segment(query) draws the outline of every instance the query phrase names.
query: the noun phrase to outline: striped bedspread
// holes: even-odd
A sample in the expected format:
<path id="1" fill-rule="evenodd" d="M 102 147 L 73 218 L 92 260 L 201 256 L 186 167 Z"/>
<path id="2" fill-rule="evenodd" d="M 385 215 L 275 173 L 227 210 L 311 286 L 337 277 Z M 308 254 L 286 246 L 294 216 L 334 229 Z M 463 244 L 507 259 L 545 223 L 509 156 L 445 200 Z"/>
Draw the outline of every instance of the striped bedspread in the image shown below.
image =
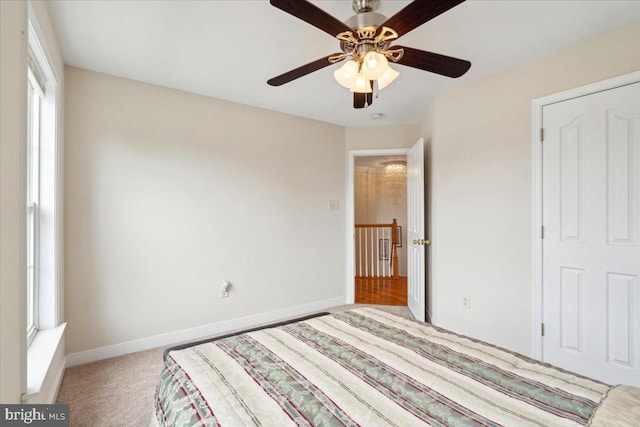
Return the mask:
<path id="1" fill-rule="evenodd" d="M 468 339 L 426 324 L 405 319 L 376 309 L 362 308 L 221 339 L 168 353 L 156 393 L 154 425 L 167 426 L 399 426 L 588 426 L 596 410 L 612 387 L 546 366 L 475 340 Z"/>

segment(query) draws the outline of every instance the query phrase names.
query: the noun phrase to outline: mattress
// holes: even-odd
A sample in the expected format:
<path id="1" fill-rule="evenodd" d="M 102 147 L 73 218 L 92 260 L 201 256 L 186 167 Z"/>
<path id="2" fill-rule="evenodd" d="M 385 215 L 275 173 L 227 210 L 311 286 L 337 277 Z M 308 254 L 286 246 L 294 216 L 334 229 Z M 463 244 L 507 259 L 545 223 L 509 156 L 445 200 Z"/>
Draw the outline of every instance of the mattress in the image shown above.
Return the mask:
<path id="1" fill-rule="evenodd" d="M 165 363 L 155 395 L 154 426 L 526 426 L 640 426 L 640 390 L 632 387 L 612 386 L 546 365 L 512 352 L 420 322 L 407 319 L 374 308 L 361 308 L 340 313 L 323 315 L 170 349 L 165 352 Z"/>

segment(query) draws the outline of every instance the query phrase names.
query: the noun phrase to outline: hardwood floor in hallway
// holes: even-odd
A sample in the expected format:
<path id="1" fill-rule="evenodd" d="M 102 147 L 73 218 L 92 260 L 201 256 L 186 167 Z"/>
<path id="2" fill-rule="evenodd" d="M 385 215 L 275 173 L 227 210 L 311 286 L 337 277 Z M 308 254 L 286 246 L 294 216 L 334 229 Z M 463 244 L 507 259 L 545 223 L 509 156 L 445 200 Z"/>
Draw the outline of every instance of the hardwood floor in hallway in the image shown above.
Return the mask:
<path id="1" fill-rule="evenodd" d="M 355 277 L 355 302 L 365 304 L 374 304 L 400 306 L 407 306 L 407 277 L 391 278 L 371 278 Z"/>

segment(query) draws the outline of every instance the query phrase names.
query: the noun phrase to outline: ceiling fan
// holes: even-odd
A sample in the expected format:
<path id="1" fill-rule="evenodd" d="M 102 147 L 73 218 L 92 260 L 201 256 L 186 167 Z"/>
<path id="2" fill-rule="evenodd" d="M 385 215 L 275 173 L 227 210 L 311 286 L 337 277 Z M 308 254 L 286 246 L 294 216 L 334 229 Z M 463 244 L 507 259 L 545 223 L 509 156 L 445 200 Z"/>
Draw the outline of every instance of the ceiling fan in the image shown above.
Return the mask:
<path id="1" fill-rule="evenodd" d="M 390 18 L 375 12 L 380 0 L 353 0 L 353 9 L 356 14 L 343 23 L 308 1 L 304 0 L 269 0 L 272 5 L 320 29 L 337 38 L 340 42 L 341 52 L 327 56 L 270 79 L 267 83 L 272 86 L 279 86 L 316 71 L 349 58 L 343 66 L 334 72 L 334 77 L 339 83 L 353 92 L 354 98 L 353 108 L 365 108 L 371 105 L 378 91 L 390 84 L 400 74 L 388 65 L 389 61 L 399 64 L 454 78 L 460 77 L 468 71 L 471 65 L 469 61 L 403 46 L 392 46 L 392 42 L 419 26 L 456 6 L 466 0 L 415 0 Z"/>

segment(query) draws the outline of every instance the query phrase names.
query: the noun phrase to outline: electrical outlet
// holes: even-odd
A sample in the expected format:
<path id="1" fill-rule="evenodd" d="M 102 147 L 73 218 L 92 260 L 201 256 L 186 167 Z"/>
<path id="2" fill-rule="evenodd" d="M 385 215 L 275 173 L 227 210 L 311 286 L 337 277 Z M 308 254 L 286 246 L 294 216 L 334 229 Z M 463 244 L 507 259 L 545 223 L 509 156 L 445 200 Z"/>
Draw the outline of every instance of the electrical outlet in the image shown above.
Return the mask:
<path id="1" fill-rule="evenodd" d="M 471 308 L 470 305 L 471 301 L 470 300 L 470 296 L 466 296 L 464 297 L 463 298 L 463 308 L 468 310 Z"/>
<path id="2" fill-rule="evenodd" d="M 224 281 L 221 287 L 220 292 L 220 298 L 227 298 L 229 295 L 229 288 L 231 287 L 231 283 L 228 281 Z"/>

